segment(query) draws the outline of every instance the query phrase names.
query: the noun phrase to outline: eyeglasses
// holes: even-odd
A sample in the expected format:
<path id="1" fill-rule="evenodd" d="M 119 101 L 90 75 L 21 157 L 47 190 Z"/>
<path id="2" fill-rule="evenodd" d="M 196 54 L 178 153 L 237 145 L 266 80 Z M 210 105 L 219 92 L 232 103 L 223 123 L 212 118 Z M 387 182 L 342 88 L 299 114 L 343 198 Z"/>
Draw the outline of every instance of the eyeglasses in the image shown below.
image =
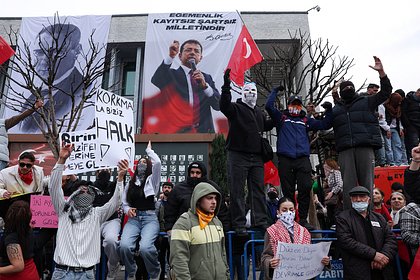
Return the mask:
<path id="1" fill-rule="evenodd" d="M 25 163 L 21 162 L 19 163 L 19 167 L 24 168 L 26 166 L 27 169 L 32 168 L 33 164 L 29 163 Z"/>

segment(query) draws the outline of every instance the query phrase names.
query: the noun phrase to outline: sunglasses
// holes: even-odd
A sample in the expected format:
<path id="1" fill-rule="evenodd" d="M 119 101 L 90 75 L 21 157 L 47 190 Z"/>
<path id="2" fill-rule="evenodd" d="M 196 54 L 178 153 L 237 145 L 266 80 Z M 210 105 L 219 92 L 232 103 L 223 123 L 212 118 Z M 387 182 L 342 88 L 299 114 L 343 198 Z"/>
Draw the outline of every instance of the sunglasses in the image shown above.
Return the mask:
<path id="1" fill-rule="evenodd" d="M 26 166 L 27 169 L 32 168 L 33 164 L 29 163 L 26 163 L 26 164 L 22 162 L 20 164 L 19 162 L 19 167 L 24 168 Z"/>

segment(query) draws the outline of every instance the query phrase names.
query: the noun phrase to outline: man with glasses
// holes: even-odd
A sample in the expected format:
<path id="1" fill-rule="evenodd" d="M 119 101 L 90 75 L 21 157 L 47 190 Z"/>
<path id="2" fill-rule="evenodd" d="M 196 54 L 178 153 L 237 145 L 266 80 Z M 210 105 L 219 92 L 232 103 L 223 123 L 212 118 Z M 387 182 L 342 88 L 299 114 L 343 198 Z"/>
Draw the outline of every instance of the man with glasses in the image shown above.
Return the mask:
<path id="1" fill-rule="evenodd" d="M 349 192 L 352 187 L 358 185 L 364 186 L 372 193 L 374 177 L 374 169 L 375 163 L 374 150 L 382 148 L 382 139 L 377 116 L 375 112 L 377 107 L 382 103 L 388 99 L 392 91 L 392 86 L 389 79 L 385 73 L 381 60 L 378 57 L 374 56 L 375 65 L 370 67 L 379 73 L 380 79 L 380 86 L 381 90 L 376 94 L 368 96 L 359 96 L 355 91 L 354 84 L 350 81 L 344 81 L 340 83 L 340 97 L 333 109 L 333 126 L 336 145 L 336 149 L 339 154 L 338 159 L 343 180 L 344 208 L 351 209 L 351 205 L 349 197 Z"/>
<path id="2" fill-rule="evenodd" d="M 0 197 L 6 199 L 10 199 L 13 195 L 17 194 L 21 194 L 38 192 L 42 192 L 47 184 L 47 179 L 44 179 L 44 175 L 43 170 L 41 167 L 35 165 L 35 157 L 32 150 L 26 150 L 19 155 L 19 160 L 18 164 L 4 169 L 0 171 Z"/>

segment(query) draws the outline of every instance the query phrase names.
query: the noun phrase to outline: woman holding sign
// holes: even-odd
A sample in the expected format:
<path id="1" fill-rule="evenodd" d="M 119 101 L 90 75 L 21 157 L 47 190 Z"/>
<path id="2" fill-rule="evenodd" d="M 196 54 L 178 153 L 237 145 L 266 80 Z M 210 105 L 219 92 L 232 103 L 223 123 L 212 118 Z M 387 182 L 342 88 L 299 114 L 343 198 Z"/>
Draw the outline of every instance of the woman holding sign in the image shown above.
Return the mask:
<path id="1" fill-rule="evenodd" d="M 134 174 L 124 191 L 122 200 L 124 212 L 129 218 L 124 227 L 120 243 L 120 257 L 124 264 L 128 279 L 135 279 L 137 267 L 135 262 L 133 253 L 135 249 L 137 240 L 139 235 L 141 236 L 139 250 L 151 280 L 159 279 L 160 273 L 160 267 L 157 250 L 154 244 L 158 236 L 160 227 L 155 210 L 155 204 L 154 199 L 160 188 L 161 168 L 161 162 L 159 157 L 152 149 L 150 140 L 146 149 L 148 158 L 143 157 L 139 160 Z"/>
<path id="2" fill-rule="evenodd" d="M 311 244 L 311 236 L 308 230 L 295 221 L 295 206 L 294 201 L 286 197 L 284 197 L 279 200 L 279 208 L 277 212 L 278 221 L 268 228 L 265 234 L 264 243 L 264 250 L 262 254 L 262 263 L 264 270 L 265 279 L 268 280 L 272 279 L 274 270 L 280 263 L 281 259 L 273 257 L 276 255 L 278 242 L 301 244 Z M 329 265 L 329 257 L 327 256 L 322 259 L 322 265 Z"/>
<path id="3" fill-rule="evenodd" d="M 27 202 L 19 200 L 13 203 L 8 210 L 5 217 L 5 228 L 4 237 L 0 244 L 0 279 L 27 280 L 39 280 L 38 273 L 33 258 L 33 245 L 32 230 L 30 224 L 32 216 L 29 205 Z"/>

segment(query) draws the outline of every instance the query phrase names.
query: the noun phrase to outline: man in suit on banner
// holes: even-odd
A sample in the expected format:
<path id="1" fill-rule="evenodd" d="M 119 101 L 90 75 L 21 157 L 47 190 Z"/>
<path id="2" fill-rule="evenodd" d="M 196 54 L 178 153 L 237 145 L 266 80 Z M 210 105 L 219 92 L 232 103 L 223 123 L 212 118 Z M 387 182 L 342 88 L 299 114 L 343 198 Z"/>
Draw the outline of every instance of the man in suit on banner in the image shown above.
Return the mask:
<path id="1" fill-rule="evenodd" d="M 174 93 L 178 94 L 185 103 L 189 104 L 190 110 L 179 112 L 181 114 L 172 114 L 179 120 L 174 120 L 180 125 L 177 132 L 186 133 L 191 133 L 195 132 L 204 133 L 215 133 L 210 107 L 219 112 L 219 105 L 220 95 L 211 76 L 197 69 L 197 65 L 202 59 L 203 48 L 200 42 L 196 40 L 191 39 L 186 41 L 180 46 L 179 42 L 175 40 L 169 47 L 169 57 L 165 58 L 154 74 L 151 80 L 153 84 L 161 90 L 163 94 L 170 94 L 172 97 Z M 181 66 L 176 69 L 170 67 L 177 53 L 181 62 Z"/>

